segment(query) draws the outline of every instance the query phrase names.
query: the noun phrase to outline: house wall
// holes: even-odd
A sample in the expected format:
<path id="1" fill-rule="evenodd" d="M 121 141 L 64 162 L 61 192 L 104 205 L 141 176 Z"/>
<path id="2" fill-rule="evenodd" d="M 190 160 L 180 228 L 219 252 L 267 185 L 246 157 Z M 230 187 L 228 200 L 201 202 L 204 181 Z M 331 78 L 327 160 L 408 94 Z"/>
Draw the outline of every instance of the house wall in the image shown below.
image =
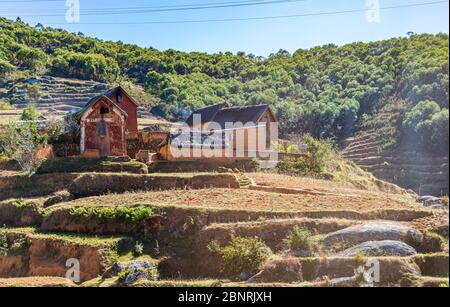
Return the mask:
<path id="1" fill-rule="evenodd" d="M 208 155 L 203 155 L 195 158 L 192 149 L 182 149 L 183 154 L 181 157 L 177 157 L 172 153 L 172 149 L 170 143 L 160 148 L 158 152 L 163 159 L 170 161 L 180 161 L 211 160 L 223 161 L 232 160 L 249 159 L 260 156 L 257 154 L 263 151 L 269 151 L 272 143 L 276 141 L 275 136 L 271 131 L 266 129 L 266 122 L 275 123 L 276 120 L 271 111 L 268 110 L 260 117 L 259 122 L 254 125 L 247 125 L 249 126 L 225 131 L 225 134 L 230 143 L 232 153 L 225 154 L 226 150 L 222 149 L 211 150 L 213 154 L 211 158 L 211 151 L 208 151 Z M 203 123 L 204 128 L 208 127 L 209 123 Z"/>
<path id="2" fill-rule="evenodd" d="M 91 110 L 86 113 L 81 120 L 82 137 L 81 140 L 81 153 L 98 151 L 100 155 L 100 139 L 98 131 L 98 125 L 101 120 L 100 110 L 103 106 L 109 108 L 109 113 L 103 115 L 107 128 L 108 133 L 107 137 L 109 140 L 109 145 L 111 149 L 111 155 L 118 156 L 126 155 L 125 136 L 125 117 L 103 100 L 99 100 L 96 104 L 93 105 Z"/>
<path id="3" fill-rule="evenodd" d="M 126 121 L 125 130 L 125 134 L 127 139 L 136 138 L 138 137 L 138 132 L 137 111 L 137 107 L 126 94 L 122 92 L 122 101 L 120 104 L 117 100 L 117 95 L 115 94 L 111 95 L 110 99 L 124 110 L 128 114 Z"/>

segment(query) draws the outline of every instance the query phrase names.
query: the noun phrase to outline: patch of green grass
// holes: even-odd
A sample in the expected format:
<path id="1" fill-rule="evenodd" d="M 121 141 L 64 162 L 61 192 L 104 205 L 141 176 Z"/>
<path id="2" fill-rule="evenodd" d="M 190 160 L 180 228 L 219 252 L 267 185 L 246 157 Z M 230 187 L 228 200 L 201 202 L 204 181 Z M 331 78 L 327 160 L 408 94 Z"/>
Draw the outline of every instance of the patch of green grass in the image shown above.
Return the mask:
<path id="1" fill-rule="evenodd" d="M 41 232 L 36 228 L 30 227 L 28 228 L 0 228 L 0 235 L 10 233 L 27 235 L 31 237 L 37 238 L 48 239 L 61 242 L 62 243 L 70 245 L 72 244 L 92 247 L 119 248 L 122 243 L 131 241 L 126 237 L 98 236 L 93 236 L 76 234 L 68 233 L 49 233 Z"/>
<path id="2" fill-rule="evenodd" d="M 143 206 L 131 207 L 127 206 L 109 207 L 76 207 L 70 209 L 70 215 L 80 218 L 90 218 L 94 217 L 100 221 L 100 223 L 105 224 L 111 221 L 114 221 L 124 223 L 135 226 L 137 226 L 142 222 L 153 215 L 154 211 L 152 207 L 141 205 Z"/>

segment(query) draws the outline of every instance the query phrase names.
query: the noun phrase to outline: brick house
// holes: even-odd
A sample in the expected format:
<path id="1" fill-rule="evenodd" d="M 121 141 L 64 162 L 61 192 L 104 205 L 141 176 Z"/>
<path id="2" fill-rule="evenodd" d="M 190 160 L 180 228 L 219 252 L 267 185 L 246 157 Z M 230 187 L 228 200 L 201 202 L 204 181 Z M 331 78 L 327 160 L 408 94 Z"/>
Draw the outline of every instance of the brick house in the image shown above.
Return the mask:
<path id="1" fill-rule="evenodd" d="M 104 94 L 94 97 L 81 109 L 70 115 L 75 119 L 80 127 L 80 155 L 88 157 L 122 156 L 127 155 L 127 141 L 138 137 L 137 108 L 137 104 L 133 99 L 123 88 L 119 86 L 110 90 Z"/>

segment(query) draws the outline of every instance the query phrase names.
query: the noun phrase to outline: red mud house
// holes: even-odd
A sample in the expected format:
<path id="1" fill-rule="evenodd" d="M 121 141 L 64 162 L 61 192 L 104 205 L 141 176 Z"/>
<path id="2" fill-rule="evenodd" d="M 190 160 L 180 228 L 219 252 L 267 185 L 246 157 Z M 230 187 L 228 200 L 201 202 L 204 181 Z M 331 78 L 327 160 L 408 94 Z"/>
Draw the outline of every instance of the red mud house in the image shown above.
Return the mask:
<path id="1" fill-rule="evenodd" d="M 117 87 L 107 92 L 103 95 L 97 96 L 91 99 L 85 107 L 72 114 L 72 117 L 79 123 L 80 129 L 80 153 L 82 156 L 95 157 L 118 156 L 127 155 L 127 140 L 136 138 L 138 134 L 137 113 L 137 104 L 126 92 L 122 87 Z"/>
<path id="2" fill-rule="evenodd" d="M 261 158 L 262 152 L 270 152 L 273 144 L 277 142 L 278 133 L 276 119 L 268 105 L 257 105 L 230 107 L 225 104 L 219 104 L 194 111 L 187 120 L 184 128 L 170 133 L 167 139 L 159 148 L 159 156 L 165 160 L 226 160 L 247 159 L 255 157 Z"/>

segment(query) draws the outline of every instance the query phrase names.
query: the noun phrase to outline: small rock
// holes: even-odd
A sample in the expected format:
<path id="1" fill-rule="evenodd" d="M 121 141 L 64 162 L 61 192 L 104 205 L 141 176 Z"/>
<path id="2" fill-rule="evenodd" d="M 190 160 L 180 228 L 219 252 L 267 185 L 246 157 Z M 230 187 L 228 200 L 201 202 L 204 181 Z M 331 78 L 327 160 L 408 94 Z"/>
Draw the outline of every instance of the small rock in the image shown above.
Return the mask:
<path id="1" fill-rule="evenodd" d="M 134 284 L 136 282 L 142 279 L 151 279 L 152 277 L 151 270 L 155 269 L 149 261 L 143 260 L 136 260 L 128 263 L 124 262 L 117 262 L 102 275 L 103 279 L 110 278 L 116 276 L 123 271 L 127 270 L 127 274 L 124 278 L 123 282 L 128 285 Z"/>
<path id="2" fill-rule="evenodd" d="M 28 79 L 24 82 L 31 85 L 39 83 L 39 81 L 36 77 L 32 77 Z"/>
<path id="3" fill-rule="evenodd" d="M 437 197 L 431 196 L 427 195 L 429 196 L 423 196 L 418 198 L 418 201 L 424 205 L 425 206 L 429 207 L 435 205 L 444 205 L 442 199 Z"/>
<path id="4" fill-rule="evenodd" d="M 153 268 L 154 269 L 153 265 L 149 262 L 145 260 L 137 260 L 139 261 L 134 261 L 126 265 L 126 270 L 130 271 L 129 272 L 124 281 L 126 285 L 130 285 L 142 279 L 151 279 L 151 275 L 150 272 Z"/>
<path id="5" fill-rule="evenodd" d="M 117 275 L 122 271 L 126 269 L 127 265 L 128 264 L 117 262 L 115 264 L 103 273 L 102 277 L 105 279 L 110 278 Z"/>
<path id="6" fill-rule="evenodd" d="M 48 207 L 55 205 L 55 204 L 67 201 L 70 201 L 74 199 L 74 195 L 72 195 L 69 191 L 65 190 L 64 191 L 60 191 L 53 194 L 45 201 L 44 206 L 45 208 Z"/>
<path id="7" fill-rule="evenodd" d="M 404 243 L 399 241 L 394 241 L 387 240 L 383 241 L 373 241 L 365 242 L 356 246 L 339 253 L 337 256 L 344 257 L 353 257 L 358 254 L 362 253 L 367 256 L 409 256 L 417 254 L 416 250 L 412 247 Z"/>
<path id="8" fill-rule="evenodd" d="M 146 272 L 140 271 L 131 273 L 126 277 L 125 282 L 127 285 L 131 285 L 142 279 L 147 279 L 147 280 L 151 278 L 150 274 Z"/>
<path id="9" fill-rule="evenodd" d="M 108 86 L 106 84 L 102 83 L 97 83 L 99 84 L 94 85 L 94 89 L 98 91 L 103 90 L 107 90 Z"/>

